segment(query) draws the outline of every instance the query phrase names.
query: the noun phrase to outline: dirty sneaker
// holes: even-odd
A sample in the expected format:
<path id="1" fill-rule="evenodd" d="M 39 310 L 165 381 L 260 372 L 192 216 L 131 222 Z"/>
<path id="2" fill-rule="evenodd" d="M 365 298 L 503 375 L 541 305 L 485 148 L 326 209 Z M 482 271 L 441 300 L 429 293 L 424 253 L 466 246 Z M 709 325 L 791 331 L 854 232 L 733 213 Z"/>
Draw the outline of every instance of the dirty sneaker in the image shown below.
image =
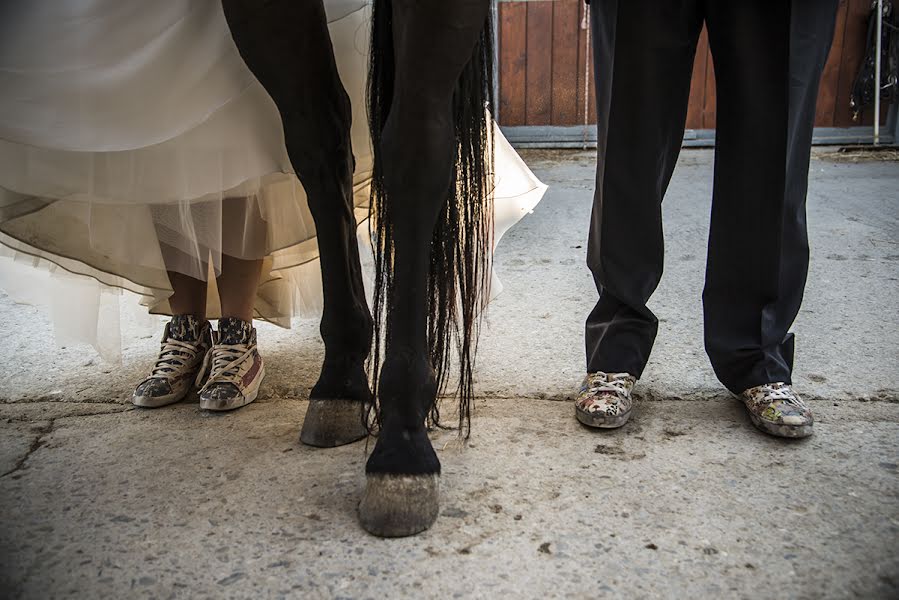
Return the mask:
<path id="1" fill-rule="evenodd" d="M 212 344 L 209 322 L 190 315 L 176 315 L 166 324 L 159 354 L 151 374 L 136 387 L 132 395 L 132 403 L 138 407 L 155 408 L 174 403 L 183 399 L 190 391 L 204 357 Z"/>
<path id="2" fill-rule="evenodd" d="M 766 384 L 748 389 L 739 394 L 739 398 L 747 408 L 751 419 L 754 425 L 761 430 L 776 436 L 792 438 L 806 437 L 812 435 L 813 417 L 811 411 L 794 391 L 789 384 L 779 382 Z"/>
<path id="3" fill-rule="evenodd" d="M 200 391 L 200 407 L 207 410 L 218 411 L 227 411 L 247 405 L 256 399 L 260 385 L 265 375 L 264 365 L 257 348 L 256 332 L 251 323 L 235 318 L 224 318 L 219 320 L 219 328 L 212 347 L 209 351 L 197 379 L 198 386 L 208 370 L 209 378 Z"/>
<path id="4" fill-rule="evenodd" d="M 627 373 L 606 373 L 600 372 L 588 373 L 582 384 L 575 403 L 576 417 L 582 424 L 597 428 L 615 428 L 623 426 L 628 420 L 631 414 L 633 403 L 631 393 L 637 378 Z"/>

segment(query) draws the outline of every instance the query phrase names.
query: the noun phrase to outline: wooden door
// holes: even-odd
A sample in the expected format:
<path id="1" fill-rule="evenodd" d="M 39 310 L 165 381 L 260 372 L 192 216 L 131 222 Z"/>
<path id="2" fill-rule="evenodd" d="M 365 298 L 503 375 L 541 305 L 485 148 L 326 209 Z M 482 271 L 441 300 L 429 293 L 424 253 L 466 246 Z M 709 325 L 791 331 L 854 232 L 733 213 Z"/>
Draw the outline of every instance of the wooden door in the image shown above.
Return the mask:
<path id="1" fill-rule="evenodd" d="M 499 121 L 501 125 L 513 126 L 530 125 L 537 126 L 556 125 L 560 126 L 581 125 L 585 124 L 585 106 L 587 123 L 596 123 L 593 95 L 592 56 L 587 56 L 588 29 L 585 20 L 585 4 L 582 0 L 500 2 L 498 8 L 499 96 Z"/>
<path id="2" fill-rule="evenodd" d="M 499 94 L 499 123 L 504 126 L 558 127 L 591 125 L 596 123 L 594 99 L 592 55 L 587 54 L 589 39 L 583 0 L 501 1 L 498 7 Z M 849 102 L 851 87 L 864 55 L 871 0 L 840 0 L 834 42 L 823 76 L 816 115 L 816 126 L 824 128 L 845 128 L 873 123 L 873 110 L 867 110 L 860 122 L 853 122 Z M 715 125 L 716 101 L 714 69 L 706 34 L 703 30 L 697 50 L 686 126 L 688 130 L 713 130 Z M 887 106 L 881 119 L 886 122 Z"/>

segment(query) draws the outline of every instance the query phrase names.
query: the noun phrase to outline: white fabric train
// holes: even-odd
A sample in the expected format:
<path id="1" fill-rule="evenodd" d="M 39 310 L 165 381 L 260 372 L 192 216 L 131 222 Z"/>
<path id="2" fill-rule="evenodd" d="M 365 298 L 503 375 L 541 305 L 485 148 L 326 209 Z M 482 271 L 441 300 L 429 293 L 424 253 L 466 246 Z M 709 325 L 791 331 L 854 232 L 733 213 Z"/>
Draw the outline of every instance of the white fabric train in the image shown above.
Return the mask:
<path id="1" fill-rule="evenodd" d="M 107 358 L 117 359 L 120 347 L 118 315 L 110 290 L 126 289 L 139 294 L 152 313 L 169 313 L 167 269 L 212 282 L 221 268 L 221 255 L 265 259 L 256 305 L 257 316 L 287 328 L 293 315 L 313 315 L 321 309 L 321 289 L 315 229 L 302 186 L 294 175 L 286 154 L 280 120 L 274 104 L 243 63 L 232 40 L 218 0 L 33 0 L 0 3 L 0 288 L 19 300 L 52 305 L 58 329 L 93 345 Z M 361 244 L 367 246 L 366 223 L 372 160 L 364 104 L 370 11 L 366 0 L 324 0 L 340 75 L 353 103 L 354 189 Z M 495 240 L 538 203 L 545 189 L 496 129 Z M 214 284 L 210 286 L 208 315 L 215 318 L 220 310 Z M 78 301 L 59 303 L 60 293 Z"/>

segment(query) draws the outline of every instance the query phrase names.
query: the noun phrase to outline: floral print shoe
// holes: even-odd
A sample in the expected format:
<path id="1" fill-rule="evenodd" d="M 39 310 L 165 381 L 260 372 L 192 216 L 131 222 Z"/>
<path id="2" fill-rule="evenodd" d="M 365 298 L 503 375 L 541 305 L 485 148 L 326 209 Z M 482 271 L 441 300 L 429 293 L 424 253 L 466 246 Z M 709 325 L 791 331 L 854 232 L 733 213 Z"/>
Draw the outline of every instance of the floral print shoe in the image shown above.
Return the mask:
<path id="1" fill-rule="evenodd" d="M 748 410 L 750 418 L 755 426 L 763 431 L 776 436 L 791 438 L 800 438 L 812 435 L 813 417 L 811 411 L 794 391 L 789 384 L 779 382 L 761 385 L 746 390 L 739 395 L 739 399 L 744 403 Z"/>
<path id="2" fill-rule="evenodd" d="M 627 373 L 606 373 L 601 371 L 587 374 L 582 384 L 575 403 L 576 417 L 582 424 L 597 428 L 615 428 L 623 426 L 630 417 L 633 406 L 633 400 L 631 394 L 637 378 Z"/>
<path id="3" fill-rule="evenodd" d="M 257 347 L 256 331 L 250 322 L 234 318 L 224 318 L 219 320 L 219 328 L 212 347 L 208 352 L 202 368 L 197 378 L 197 386 L 209 370 L 209 378 L 200 391 L 200 408 L 213 411 L 226 411 L 242 407 L 254 401 L 257 397 L 260 386 L 265 375 L 265 368 Z"/>
<path id="4" fill-rule="evenodd" d="M 137 406 L 147 408 L 155 408 L 178 402 L 184 398 L 190 391 L 204 358 L 212 344 L 211 329 L 208 322 L 189 315 L 176 315 L 165 327 L 159 355 L 150 376 L 137 385 L 132 395 L 132 403 Z"/>

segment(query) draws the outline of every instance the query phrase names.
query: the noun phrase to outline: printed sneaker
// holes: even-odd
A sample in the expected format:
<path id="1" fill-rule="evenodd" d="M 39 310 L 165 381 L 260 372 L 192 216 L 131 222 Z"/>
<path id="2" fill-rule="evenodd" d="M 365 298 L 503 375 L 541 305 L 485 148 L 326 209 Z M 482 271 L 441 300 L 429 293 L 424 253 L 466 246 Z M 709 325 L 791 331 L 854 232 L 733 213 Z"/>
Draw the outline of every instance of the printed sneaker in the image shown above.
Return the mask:
<path id="1" fill-rule="evenodd" d="M 780 382 L 757 386 L 746 390 L 740 394 L 739 398 L 747 408 L 751 419 L 755 426 L 763 431 L 776 436 L 791 438 L 800 438 L 812 435 L 813 419 L 811 411 L 794 391 L 790 385 Z"/>
<path id="2" fill-rule="evenodd" d="M 209 369 L 209 378 L 200 391 L 200 408 L 213 411 L 225 411 L 243 407 L 256 399 L 260 385 L 265 375 L 264 365 L 257 348 L 256 332 L 251 323 L 234 318 L 224 318 L 219 320 L 219 328 L 212 347 L 209 351 L 197 379 L 198 386 Z"/>
<path id="3" fill-rule="evenodd" d="M 582 424 L 597 428 L 615 428 L 623 426 L 628 420 L 631 414 L 633 403 L 631 393 L 637 378 L 627 373 L 606 373 L 600 372 L 588 373 L 581 386 L 575 403 L 576 417 Z"/>
<path id="4" fill-rule="evenodd" d="M 176 315 L 165 327 L 159 355 L 151 374 L 136 387 L 132 395 L 132 403 L 138 407 L 155 408 L 174 403 L 183 399 L 190 391 L 204 358 L 212 344 L 210 324 L 189 315 Z"/>

